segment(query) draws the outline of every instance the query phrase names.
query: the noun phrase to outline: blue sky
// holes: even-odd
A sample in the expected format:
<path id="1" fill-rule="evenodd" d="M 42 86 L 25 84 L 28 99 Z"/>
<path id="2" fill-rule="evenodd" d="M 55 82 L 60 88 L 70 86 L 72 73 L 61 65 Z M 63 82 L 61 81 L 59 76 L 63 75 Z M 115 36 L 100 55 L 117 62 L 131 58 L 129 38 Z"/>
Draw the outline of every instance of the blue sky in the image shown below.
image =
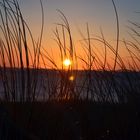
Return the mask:
<path id="1" fill-rule="evenodd" d="M 104 32 L 107 36 L 111 36 L 115 34 L 115 14 L 113 8 L 113 6 L 111 0 L 42 0 L 43 2 L 45 17 L 45 26 L 46 30 L 45 31 L 50 33 L 53 28 L 55 27 L 54 23 L 59 22 L 61 22 L 58 12 L 55 10 L 57 9 L 61 10 L 65 14 L 74 30 L 78 28 L 83 29 L 88 21 L 89 24 L 92 32 L 97 33 L 100 31 L 99 29 L 101 26 Z M 128 31 L 126 26 L 129 25 L 128 20 L 137 21 L 139 20 L 140 14 L 134 12 L 139 11 L 140 11 L 140 0 L 113 0 L 115 1 L 119 16 L 120 25 L 122 37 L 124 33 Z M 30 25 L 38 30 L 40 23 L 41 12 L 40 7 L 39 0 L 20 0 L 20 5 L 23 12 L 25 18 L 29 24 Z"/>

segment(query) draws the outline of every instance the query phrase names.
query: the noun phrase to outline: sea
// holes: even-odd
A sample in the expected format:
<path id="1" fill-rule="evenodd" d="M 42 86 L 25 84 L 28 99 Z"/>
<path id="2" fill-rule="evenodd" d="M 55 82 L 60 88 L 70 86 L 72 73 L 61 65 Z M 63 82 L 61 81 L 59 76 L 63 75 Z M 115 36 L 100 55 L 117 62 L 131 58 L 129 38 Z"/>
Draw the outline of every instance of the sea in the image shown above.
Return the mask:
<path id="1" fill-rule="evenodd" d="M 3 101 L 36 101 L 59 100 L 65 100 L 74 99 L 89 100 L 101 102 L 127 102 L 132 100 L 132 98 L 139 99 L 140 95 L 140 72 L 134 71 L 102 71 L 90 70 L 92 71 L 86 70 L 66 70 L 44 69 L 22 69 L 0 68 L 0 100 Z"/>

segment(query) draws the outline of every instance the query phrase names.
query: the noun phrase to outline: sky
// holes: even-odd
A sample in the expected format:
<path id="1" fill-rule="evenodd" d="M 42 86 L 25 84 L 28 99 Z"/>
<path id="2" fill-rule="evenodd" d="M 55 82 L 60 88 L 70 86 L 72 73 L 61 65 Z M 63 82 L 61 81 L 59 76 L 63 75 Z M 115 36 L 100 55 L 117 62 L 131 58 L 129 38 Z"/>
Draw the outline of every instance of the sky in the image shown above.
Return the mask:
<path id="1" fill-rule="evenodd" d="M 74 29 L 74 30 L 78 28 L 83 28 L 86 24 L 87 22 L 95 33 L 99 32 L 100 27 L 103 28 L 105 33 L 110 33 L 114 32 L 115 24 L 115 15 L 113 7 L 111 0 L 42 0 L 43 2 L 45 17 L 45 26 L 49 32 L 51 27 L 51 31 L 55 26 L 54 23 L 61 22 L 59 15 L 59 13 L 55 10 L 59 9 L 64 13 L 68 20 L 70 24 Z M 139 20 L 139 14 L 138 14 L 134 12 L 140 11 L 140 1 L 138 0 L 115 0 L 116 5 L 118 12 L 120 24 L 120 28 L 122 29 L 122 33 L 123 33 L 127 30 L 126 26 L 128 25 L 128 20 L 136 21 Z M 20 0 L 20 5 L 27 21 L 29 24 L 33 25 L 32 27 L 38 28 L 39 26 L 41 14 L 39 0 Z"/>
<path id="2" fill-rule="evenodd" d="M 83 34 L 86 34 L 86 24 L 88 23 L 91 35 L 100 35 L 100 29 L 102 29 L 104 34 L 105 38 L 111 42 L 115 42 L 116 38 L 116 25 L 115 14 L 111 0 L 42 0 L 44 11 L 44 15 L 45 19 L 44 23 L 44 31 L 42 45 L 49 49 L 51 48 L 55 48 L 56 50 L 55 46 L 56 44 L 52 41 L 55 37 L 53 33 L 55 29 L 56 25 L 56 23 L 62 23 L 59 12 L 56 10 L 58 9 L 62 11 L 64 13 L 68 20 L 70 25 L 75 44 L 77 43 L 77 41 L 81 39 L 81 37 L 79 33 L 79 29 Z M 140 0 L 114 0 L 116 5 L 119 17 L 120 33 L 121 38 L 126 38 L 128 35 L 128 27 L 129 25 L 128 20 L 135 21 L 139 21 L 140 13 L 136 13 L 140 11 Z M 36 40 L 39 36 L 41 25 L 41 7 L 39 1 L 41 0 L 19 0 L 19 2 L 24 18 L 32 31 L 33 35 Z"/>

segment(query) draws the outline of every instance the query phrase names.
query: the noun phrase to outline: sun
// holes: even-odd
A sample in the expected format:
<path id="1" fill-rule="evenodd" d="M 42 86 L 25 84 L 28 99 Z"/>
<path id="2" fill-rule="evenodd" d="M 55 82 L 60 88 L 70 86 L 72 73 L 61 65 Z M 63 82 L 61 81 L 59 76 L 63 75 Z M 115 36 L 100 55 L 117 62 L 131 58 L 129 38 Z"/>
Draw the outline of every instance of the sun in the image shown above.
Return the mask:
<path id="1" fill-rule="evenodd" d="M 71 65 L 72 64 L 71 60 L 67 58 L 67 60 L 66 58 L 63 62 L 63 65 L 67 67 Z"/>

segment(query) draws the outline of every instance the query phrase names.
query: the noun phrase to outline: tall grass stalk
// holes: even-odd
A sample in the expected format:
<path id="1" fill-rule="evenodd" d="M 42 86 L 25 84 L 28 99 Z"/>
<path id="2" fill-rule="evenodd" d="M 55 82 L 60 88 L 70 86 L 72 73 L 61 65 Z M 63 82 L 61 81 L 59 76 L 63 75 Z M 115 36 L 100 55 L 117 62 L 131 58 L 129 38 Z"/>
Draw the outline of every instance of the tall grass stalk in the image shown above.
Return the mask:
<path id="1" fill-rule="evenodd" d="M 133 96 L 133 103 L 140 98 L 139 92 L 140 92 L 139 80 L 140 62 L 139 48 L 140 44 L 139 39 L 140 35 L 139 30 L 139 24 L 134 22 L 128 22 L 132 25 L 128 29 L 134 34 L 130 34 L 133 40 L 129 41 L 126 39 L 120 40 L 119 31 L 120 33 L 119 24 L 119 19 L 117 9 L 114 0 L 112 2 L 115 13 L 117 29 L 116 38 L 116 46 L 107 41 L 102 29 L 101 30 L 101 36 L 93 36 L 87 23 L 86 28 L 86 35 L 81 33 L 82 39 L 80 42 L 83 53 L 77 56 L 77 50 L 73 40 L 73 36 L 71 27 L 64 13 L 59 10 L 56 11 L 60 14 L 61 23 L 57 23 L 54 32 L 55 39 L 54 40 L 59 50 L 59 58 L 61 62 L 61 66 L 60 67 L 47 49 L 42 46 L 42 42 L 44 26 L 44 13 L 42 1 L 40 0 L 42 19 L 41 29 L 38 41 L 35 41 L 31 30 L 24 19 L 22 12 L 19 5 L 18 0 L 6 1 L 4 0 L 0 2 L 0 30 L 1 34 L 0 39 L 0 81 L 2 84 L 4 94 L 0 96 L 1 100 L 8 101 L 32 102 L 40 99 L 44 101 L 53 100 L 71 100 L 76 99 L 81 100 L 91 100 L 95 102 L 125 103 L 130 101 Z M 121 43 L 128 55 L 128 59 L 124 59 L 119 50 Z M 70 59 L 72 63 L 69 67 L 64 66 L 63 62 L 66 58 Z M 84 65 L 83 70 L 77 70 L 77 64 L 79 61 Z M 43 62 L 44 69 L 40 69 L 40 63 Z M 109 64 L 111 59 L 113 61 L 113 65 Z M 50 63 L 51 70 L 47 67 Z M 71 75 L 75 79 L 70 80 Z M 109 58 L 111 54 L 114 58 Z"/>
<path id="2" fill-rule="evenodd" d="M 43 21 L 44 23 L 43 16 L 43 9 L 42 2 L 40 1 L 42 12 L 42 25 L 40 39 L 38 45 L 34 45 L 36 44 L 33 38 L 32 32 L 24 19 L 23 15 L 18 2 L 17 0 L 9 1 L 7 1 L 3 0 L 0 4 L 1 9 L 0 10 L 0 23 L 1 21 L 0 29 L 1 35 L 0 48 L 1 64 L 0 62 L 1 70 L 1 74 L 5 97 L 5 101 L 21 101 L 19 102 L 31 101 L 35 100 L 35 90 L 37 79 L 36 77 L 33 77 L 33 74 L 30 68 L 33 66 L 32 68 L 37 70 L 39 67 L 38 63 L 39 65 L 40 50 L 42 38 L 43 30 Z M 32 54 L 30 50 L 32 45 L 33 51 L 34 49 L 34 54 Z M 31 41 L 30 48 L 29 46 L 29 37 Z M 39 52 L 38 54 L 37 56 L 37 52 Z"/>

